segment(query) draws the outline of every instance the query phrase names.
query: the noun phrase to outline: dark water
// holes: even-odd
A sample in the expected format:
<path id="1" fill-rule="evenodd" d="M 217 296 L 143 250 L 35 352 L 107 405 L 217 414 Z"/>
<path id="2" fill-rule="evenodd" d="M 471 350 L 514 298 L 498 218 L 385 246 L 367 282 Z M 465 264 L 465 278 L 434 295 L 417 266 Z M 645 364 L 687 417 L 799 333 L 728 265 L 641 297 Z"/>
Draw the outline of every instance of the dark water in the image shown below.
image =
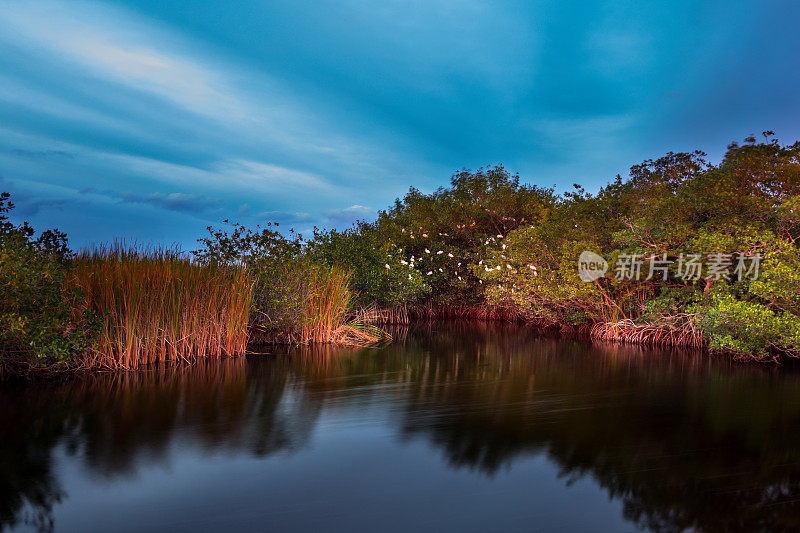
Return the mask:
<path id="1" fill-rule="evenodd" d="M 406 332 L 387 348 L 358 350 L 311 349 L 144 374 L 94 376 L 58 384 L 0 385 L 0 529 L 83 531 L 335 530 L 438 531 L 556 530 L 560 531 L 707 530 L 786 530 L 800 527 L 800 375 L 784 369 L 737 366 L 690 354 L 539 338 L 525 329 L 490 326 L 438 325 Z"/>

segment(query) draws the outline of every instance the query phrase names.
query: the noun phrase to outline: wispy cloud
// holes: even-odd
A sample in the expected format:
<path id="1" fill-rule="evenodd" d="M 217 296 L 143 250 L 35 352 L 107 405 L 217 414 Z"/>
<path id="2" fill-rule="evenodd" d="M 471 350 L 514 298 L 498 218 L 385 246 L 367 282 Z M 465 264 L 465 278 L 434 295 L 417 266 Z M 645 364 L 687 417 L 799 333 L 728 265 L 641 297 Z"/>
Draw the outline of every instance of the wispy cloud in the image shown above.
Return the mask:
<path id="1" fill-rule="evenodd" d="M 421 2 L 341 0 L 231 4 L 198 3 L 190 11 L 172 2 L 19 0 L 0 0 L 0 171 L 20 189 L 36 195 L 26 207 L 42 224 L 81 229 L 77 240 L 129 234 L 138 238 L 190 235 L 199 219 L 240 217 L 336 225 L 374 216 L 365 206 L 383 207 L 413 185 L 427 192 L 444 183 L 452 169 L 501 163 L 540 184 L 584 182 L 590 188 L 661 150 L 724 147 L 732 135 L 770 128 L 786 139 L 797 136 L 798 78 L 793 68 L 800 42 L 787 21 L 796 19 L 798 10 L 709 4 L 699 9 L 687 0 L 667 5 L 585 2 L 578 11 L 554 0 L 531 3 L 479 0 Z M 81 210 L 66 218 L 62 200 L 80 202 Z M 770 86 L 770 99 L 759 98 Z M 245 203 L 247 215 L 236 212 Z"/>
<path id="2" fill-rule="evenodd" d="M 374 217 L 377 214 L 375 210 L 358 204 L 354 204 L 346 208 L 333 210 L 328 210 L 324 212 L 326 219 L 337 224 L 346 223 L 351 223 L 357 220 L 366 220 Z"/>
<path id="3" fill-rule="evenodd" d="M 61 150 L 33 150 L 16 148 L 8 150 L 12 155 L 35 160 L 55 158 L 73 158 L 75 154 Z"/>
<path id="4" fill-rule="evenodd" d="M 68 207 L 75 207 L 77 203 L 74 198 L 70 198 L 63 194 L 62 191 L 56 190 L 33 191 L 0 175 L 0 190 L 4 192 L 13 191 L 11 201 L 15 207 L 12 213 L 12 218 L 21 222 L 21 217 L 29 217 L 37 215 L 41 212 L 50 210 L 61 211 Z"/>
<path id="5" fill-rule="evenodd" d="M 254 212 L 250 205 L 246 203 L 240 206 L 237 212 L 239 219 L 246 219 L 261 222 L 277 222 L 289 224 L 306 223 L 313 221 L 315 219 L 309 213 L 303 212 L 267 211 Z"/>
<path id="6" fill-rule="evenodd" d="M 210 65 L 205 65 L 188 55 L 165 50 L 164 44 L 170 40 L 164 29 L 151 23 L 147 23 L 127 12 L 98 4 L 79 2 L 64 3 L 32 1 L 28 2 L 5 2 L 0 13 L 0 22 L 10 31 L 6 34 L 18 45 L 22 43 L 29 49 L 38 49 L 67 61 L 95 76 L 111 80 L 140 90 L 157 94 L 195 112 L 214 115 L 233 114 L 239 117 L 247 116 L 244 107 L 232 94 L 220 72 Z"/>
<path id="7" fill-rule="evenodd" d="M 203 195 L 188 194 L 182 193 L 172 193 L 168 194 L 154 193 L 144 196 L 131 193 L 124 193 L 119 196 L 123 202 L 130 203 L 145 203 L 171 211 L 179 211 L 193 213 L 199 215 L 214 211 L 218 212 L 223 204 L 223 200 L 218 198 L 210 198 Z"/>
<path id="8" fill-rule="evenodd" d="M 107 183 L 127 195 L 124 202 L 146 204 L 159 209 L 209 215 L 246 201 L 259 218 L 272 217 L 298 222 L 340 220 L 337 214 L 327 218 L 321 213 L 350 195 L 362 200 L 375 187 L 402 172 L 402 156 L 376 144 L 368 132 L 353 132 L 342 126 L 338 110 L 324 109 L 316 98 L 305 98 L 283 81 L 195 41 L 170 26 L 119 7 L 93 2 L 5 1 L 0 12 L 0 72 L 0 111 L 25 112 L 0 129 L 0 161 L 20 181 L 71 183 L 75 192 L 89 188 L 108 191 Z M 123 201 L 122 197 L 96 194 L 86 200 Z M 9 143 L 3 157 L 3 142 Z"/>
<path id="9" fill-rule="evenodd" d="M 220 161 L 214 165 L 214 171 L 220 175 L 243 186 L 268 187 L 272 190 L 293 190 L 301 189 L 310 193 L 329 192 L 333 187 L 321 177 L 312 173 L 255 161 L 241 160 Z"/>

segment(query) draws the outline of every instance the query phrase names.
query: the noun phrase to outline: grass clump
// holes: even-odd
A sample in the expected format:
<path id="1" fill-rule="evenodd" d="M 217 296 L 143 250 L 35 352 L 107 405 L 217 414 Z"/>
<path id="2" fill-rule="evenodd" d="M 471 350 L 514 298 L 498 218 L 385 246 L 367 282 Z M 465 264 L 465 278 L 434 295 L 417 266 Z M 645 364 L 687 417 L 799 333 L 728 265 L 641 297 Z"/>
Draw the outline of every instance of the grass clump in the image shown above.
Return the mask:
<path id="1" fill-rule="evenodd" d="M 147 364 L 181 360 L 190 361 L 244 353 L 247 341 L 247 329 L 253 284 L 244 268 L 196 264 L 188 257 L 175 250 L 160 248 L 146 249 L 117 245 L 101 247 L 79 253 L 74 266 L 75 283 L 82 291 L 89 309 L 102 317 L 97 341 L 89 352 L 89 366 L 114 368 L 135 369 Z"/>

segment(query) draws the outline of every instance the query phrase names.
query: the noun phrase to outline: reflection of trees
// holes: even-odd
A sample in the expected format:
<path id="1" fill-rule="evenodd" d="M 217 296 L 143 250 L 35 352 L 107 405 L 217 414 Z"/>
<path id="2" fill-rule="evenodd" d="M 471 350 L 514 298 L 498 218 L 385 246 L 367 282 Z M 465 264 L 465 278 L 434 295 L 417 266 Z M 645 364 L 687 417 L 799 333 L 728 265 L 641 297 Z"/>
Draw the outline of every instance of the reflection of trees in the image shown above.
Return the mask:
<path id="1" fill-rule="evenodd" d="M 406 436 L 423 436 L 442 448 L 450 464 L 492 474 L 522 454 L 543 451 L 560 466 L 568 479 L 591 476 L 613 496 L 623 501 L 626 517 L 641 527 L 657 530 L 711 529 L 768 530 L 800 527 L 800 417 L 799 379 L 791 375 L 776 379 L 763 369 L 725 367 L 682 355 L 647 356 L 642 350 L 622 346 L 590 347 L 575 343 L 542 341 L 501 347 L 459 335 L 456 349 L 430 363 L 435 370 L 422 371 L 415 378 L 403 431 Z M 443 354 L 434 336 L 422 350 Z"/>
<path id="2" fill-rule="evenodd" d="M 0 389 L 0 427 L 6 434 L 0 442 L 0 525 L 14 524 L 31 512 L 30 519 L 47 528 L 51 507 L 64 497 L 51 473 L 51 452 L 59 443 L 82 459 L 91 471 L 106 477 L 134 474 L 142 464 L 170 460 L 173 448 L 190 446 L 204 453 L 248 453 L 260 456 L 304 446 L 322 409 L 389 402 L 402 408 L 397 419 L 403 439 L 424 438 L 435 444 L 452 466 L 491 475 L 527 453 L 546 453 L 562 470 L 566 480 L 589 476 L 623 503 L 627 518 L 640 526 L 657 530 L 706 529 L 787 529 L 798 525 L 800 488 L 800 378 L 759 368 L 734 367 L 685 354 L 658 354 L 616 345 L 591 347 L 577 342 L 540 339 L 524 328 L 434 323 L 395 333 L 396 342 L 382 349 L 347 350 L 305 347 L 291 353 L 140 374 L 93 376 L 65 383 Z"/>
<path id="3" fill-rule="evenodd" d="M 0 528 L 25 520 L 43 529 L 50 527 L 52 507 L 64 496 L 51 472 L 52 450 L 61 442 L 69 454 L 78 454 L 92 472 L 105 477 L 134 474 L 141 462 L 168 462 L 170 449 L 177 444 L 194 446 L 207 453 L 237 453 L 244 450 L 258 456 L 301 447 L 307 440 L 321 406 L 313 401 L 284 402 L 292 392 L 287 390 L 288 360 L 280 358 L 269 363 L 239 359 L 181 368 L 159 369 L 146 373 L 94 375 L 60 384 L 36 384 L 0 389 L 0 402 L 7 407 L 0 412 L 0 425 L 5 433 L 0 444 Z"/>
<path id="4" fill-rule="evenodd" d="M 60 425 L 50 418 L 33 421 L 30 417 L 32 413 L 24 408 L 20 398 L 16 397 L 14 388 L 0 389 L 0 481 L 0 528 L 14 525 L 21 521 L 30 523 L 42 530 L 52 529 L 53 524 L 50 515 L 53 507 L 64 496 L 51 472 L 51 451 L 61 433 Z M 28 401 L 36 403 L 43 401 L 42 395 L 32 394 Z M 63 413 L 63 406 L 53 403 L 50 407 L 52 412 Z"/>

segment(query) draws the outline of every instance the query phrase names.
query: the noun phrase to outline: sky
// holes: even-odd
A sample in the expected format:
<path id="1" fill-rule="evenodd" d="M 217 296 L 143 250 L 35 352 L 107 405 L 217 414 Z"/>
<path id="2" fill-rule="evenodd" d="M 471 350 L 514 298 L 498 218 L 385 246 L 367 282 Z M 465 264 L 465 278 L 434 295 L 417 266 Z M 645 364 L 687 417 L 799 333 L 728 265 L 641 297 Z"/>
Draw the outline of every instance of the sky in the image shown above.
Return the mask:
<path id="1" fill-rule="evenodd" d="M 502 163 L 526 182 L 566 190 L 578 182 L 592 192 L 640 161 L 672 151 L 703 150 L 717 161 L 730 142 L 771 129 L 786 144 L 800 139 L 800 2 L 789 0 L 632 2 L 472 0 L 262 2 L 180 1 L 53 2 L 0 0 L 0 190 L 11 192 L 17 221 L 30 220 L 37 229 L 56 227 L 67 232 L 74 247 L 113 240 L 182 244 L 186 250 L 211 226 L 229 218 L 250 225 L 269 220 L 308 234 L 313 226 L 345 228 L 357 219 L 370 219 L 413 186 L 427 193 L 447 184 L 453 171 Z"/>

